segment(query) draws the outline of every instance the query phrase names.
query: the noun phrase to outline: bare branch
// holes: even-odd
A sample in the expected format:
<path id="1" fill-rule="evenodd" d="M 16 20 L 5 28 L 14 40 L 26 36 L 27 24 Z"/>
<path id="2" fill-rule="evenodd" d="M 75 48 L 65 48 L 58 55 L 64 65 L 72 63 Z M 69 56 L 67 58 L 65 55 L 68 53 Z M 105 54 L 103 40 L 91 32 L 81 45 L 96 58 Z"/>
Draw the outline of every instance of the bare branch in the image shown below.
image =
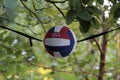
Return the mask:
<path id="1" fill-rule="evenodd" d="M 35 13 L 30 9 L 26 6 L 22 0 L 20 0 L 22 4 L 28 11 L 34 15 L 41 24 L 42 27 L 45 33 L 46 33 L 46 31 L 43 24 L 42 20 L 38 17 L 36 13 Z"/>
<path id="2" fill-rule="evenodd" d="M 93 41 L 94 40 L 97 46 L 99 51 L 100 51 L 101 54 L 103 54 L 103 52 L 100 46 L 100 45 L 96 39 L 94 37 Z"/>
<path id="3" fill-rule="evenodd" d="M 53 4 L 58 10 L 62 15 L 64 19 L 65 17 L 65 16 L 61 9 L 54 3 Z"/>
<path id="4" fill-rule="evenodd" d="M 33 34 L 37 35 L 39 34 L 35 33 L 32 29 L 29 29 L 31 28 L 25 25 L 20 24 L 16 22 L 14 23 L 22 27 L 24 27 L 31 31 Z"/>
<path id="5" fill-rule="evenodd" d="M 52 3 L 58 10 L 62 15 L 64 19 L 65 17 L 65 16 L 61 9 L 54 3 L 65 3 L 66 1 L 67 0 L 63 1 L 57 1 L 45 0 L 48 2 Z"/>
<path id="6" fill-rule="evenodd" d="M 35 2 L 34 4 L 33 0 L 31 0 L 33 7 L 35 11 L 42 11 L 44 9 L 46 8 L 37 9 L 35 6 Z"/>

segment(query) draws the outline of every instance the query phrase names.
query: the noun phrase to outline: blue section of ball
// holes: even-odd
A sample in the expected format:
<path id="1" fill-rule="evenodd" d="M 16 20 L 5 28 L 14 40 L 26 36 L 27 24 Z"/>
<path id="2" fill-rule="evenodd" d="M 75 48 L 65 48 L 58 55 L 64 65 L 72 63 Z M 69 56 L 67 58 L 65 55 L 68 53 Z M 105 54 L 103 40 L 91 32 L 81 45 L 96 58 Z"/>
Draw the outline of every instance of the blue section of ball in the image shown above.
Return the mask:
<path id="1" fill-rule="evenodd" d="M 70 51 L 69 50 L 69 46 L 63 46 L 59 47 L 61 46 L 55 47 L 57 46 L 53 47 L 55 46 L 47 46 L 46 44 L 46 49 L 51 52 L 60 52 L 61 56 L 63 57 L 68 56 Z"/>
<path id="2" fill-rule="evenodd" d="M 54 32 L 54 28 L 56 27 L 52 27 L 51 30 L 50 28 L 48 32 Z"/>

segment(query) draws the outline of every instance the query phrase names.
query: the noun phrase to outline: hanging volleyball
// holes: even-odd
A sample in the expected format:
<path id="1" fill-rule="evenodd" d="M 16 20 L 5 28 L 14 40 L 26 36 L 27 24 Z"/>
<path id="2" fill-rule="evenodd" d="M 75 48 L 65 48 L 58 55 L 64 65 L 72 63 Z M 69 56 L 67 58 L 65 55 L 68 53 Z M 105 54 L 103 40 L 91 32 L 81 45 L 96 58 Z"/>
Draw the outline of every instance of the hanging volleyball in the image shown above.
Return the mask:
<path id="1" fill-rule="evenodd" d="M 75 47 L 76 43 L 76 38 L 72 30 L 69 28 L 65 26 L 57 26 L 55 27 L 51 27 L 53 28 L 49 29 L 45 36 L 44 41 L 44 45 L 46 49 L 49 54 L 55 57 L 65 57 L 71 54 L 73 51 Z"/>

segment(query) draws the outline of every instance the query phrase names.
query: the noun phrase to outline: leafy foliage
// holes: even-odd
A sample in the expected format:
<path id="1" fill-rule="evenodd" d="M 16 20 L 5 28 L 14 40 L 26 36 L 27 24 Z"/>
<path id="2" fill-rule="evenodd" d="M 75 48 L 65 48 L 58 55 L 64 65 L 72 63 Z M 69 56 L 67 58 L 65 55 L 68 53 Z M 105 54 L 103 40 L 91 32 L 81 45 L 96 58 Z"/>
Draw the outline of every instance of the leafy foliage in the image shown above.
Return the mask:
<path id="1" fill-rule="evenodd" d="M 71 24 L 74 20 L 75 22 L 75 18 L 79 23 L 80 21 L 80 32 L 81 30 L 83 34 L 84 33 L 88 32 L 91 26 L 91 24 L 97 24 L 95 23 L 91 23 L 92 17 L 97 17 L 99 19 L 97 15 L 95 14 L 100 14 L 101 12 L 98 8 L 92 5 L 93 1 L 94 0 L 75 0 L 77 1 L 70 0 L 69 3 L 70 9 L 67 13 L 66 18 L 67 24 Z M 90 3 L 88 2 L 91 2 L 91 5 Z M 88 5 L 87 6 L 88 3 L 90 4 Z M 83 24 L 86 23 L 87 22 L 87 24 Z M 98 22 L 97 22 L 97 23 L 101 24 Z"/>
<path id="2" fill-rule="evenodd" d="M 67 24 L 71 24 L 74 20 L 76 18 L 77 18 L 76 12 L 73 10 L 69 10 L 66 15 L 66 22 Z"/>
<path id="3" fill-rule="evenodd" d="M 111 9 L 111 13 L 116 20 L 120 17 L 119 13 L 120 7 L 120 3 L 118 3 L 114 5 Z"/>
<path id="4" fill-rule="evenodd" d="M 120 14 L 120 2 L 117 0 L 108 0 L 112 3 L 111 7 L 108 5 L 102 5 L 104 4 L 104 0 L 67 0 L 63 1 L 59 0 L 0 0 L 0 26 L 6 26 L 6 27 L 26 34 L 34 37 L 41 40 L 43 39 L 45 34 L 48 29 L 56 25 L 62 25 L 66 23 L 75 33 L 77 37 L 77 39 L 82 39 L 91 35 L 92 35 L 117 27 L 118 24 L 115 22 L 119 20 Z M 99 76 L 100 62 L 100 49 L 98 48 L 102 48 L 103 42 L 103 37 L 99 37 L 95 39 L 92 39 L 89 41 L 78 43 L 73 54 L 72 54 L 68 57 L 62 59 L 60 58 L 56 58 L 50 57 L 50 56 L 45 50 L 42 42 L 37 41 L 33 40 L 32 41 L 33 46 L 30 46 L 30 41 L 29 39 L 14 32 L 9 31 L 2 28 L 0 28 L 0 80 L 86 80 L 97 80 Z M 119 68 L 120 66 L 119 61 L 120 59 L 119 54 L 119 50 L 120 46 L 115 44 L 120 44 L 119 40 L 120 38 L 119 31 L 115 31 L 117 32 L 111 32 L 113 33 L 107 35 L 107 40 L 105 41 L 108 41 L 106 53 L 105 72 L 104 79 L 107 80 L 114 80 L 114 76 L 117 74 L 120 74 L 120 70 Z M 104 16 L 106 11 L 110 11 L 108 17 Z M 65 18 L 62 17 L 65 16 Z"/>

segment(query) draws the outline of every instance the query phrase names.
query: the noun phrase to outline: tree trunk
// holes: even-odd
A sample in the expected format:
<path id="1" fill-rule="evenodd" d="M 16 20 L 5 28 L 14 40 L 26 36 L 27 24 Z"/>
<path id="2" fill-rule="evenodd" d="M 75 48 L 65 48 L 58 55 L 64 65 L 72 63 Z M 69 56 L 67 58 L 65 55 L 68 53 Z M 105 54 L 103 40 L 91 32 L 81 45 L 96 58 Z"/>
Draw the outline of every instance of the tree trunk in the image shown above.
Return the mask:
<path id="1" fill-rule="evenodd" d="M 100 55 L 100 64 L 99 69 L 100 67 L 99 72 L 98 80 L 103 80 L 105 69 L 105 60 L 107 47 L 107 36 L 105 35 L 103 36 L 102 49 L 102 53 Z"/>
<path id="2" fill-rule="evenodd" d="M 119 38 L 119 34 L 120 33 L 116 32 L 116 59 L 119 64 L 120 58 L 120 43 Z"/>
<path id="3" fill-rule="evenodd" d="M 115 36 L 116 46 L 116 60 L 117 64 L 119 64 L 120 58 L 120 46 L 119 35 L 117 31 L 116 34 L 116 38 Z M 117 70 L 114 76 L 114 80 L 119 80 L 119 72 Z"/>

